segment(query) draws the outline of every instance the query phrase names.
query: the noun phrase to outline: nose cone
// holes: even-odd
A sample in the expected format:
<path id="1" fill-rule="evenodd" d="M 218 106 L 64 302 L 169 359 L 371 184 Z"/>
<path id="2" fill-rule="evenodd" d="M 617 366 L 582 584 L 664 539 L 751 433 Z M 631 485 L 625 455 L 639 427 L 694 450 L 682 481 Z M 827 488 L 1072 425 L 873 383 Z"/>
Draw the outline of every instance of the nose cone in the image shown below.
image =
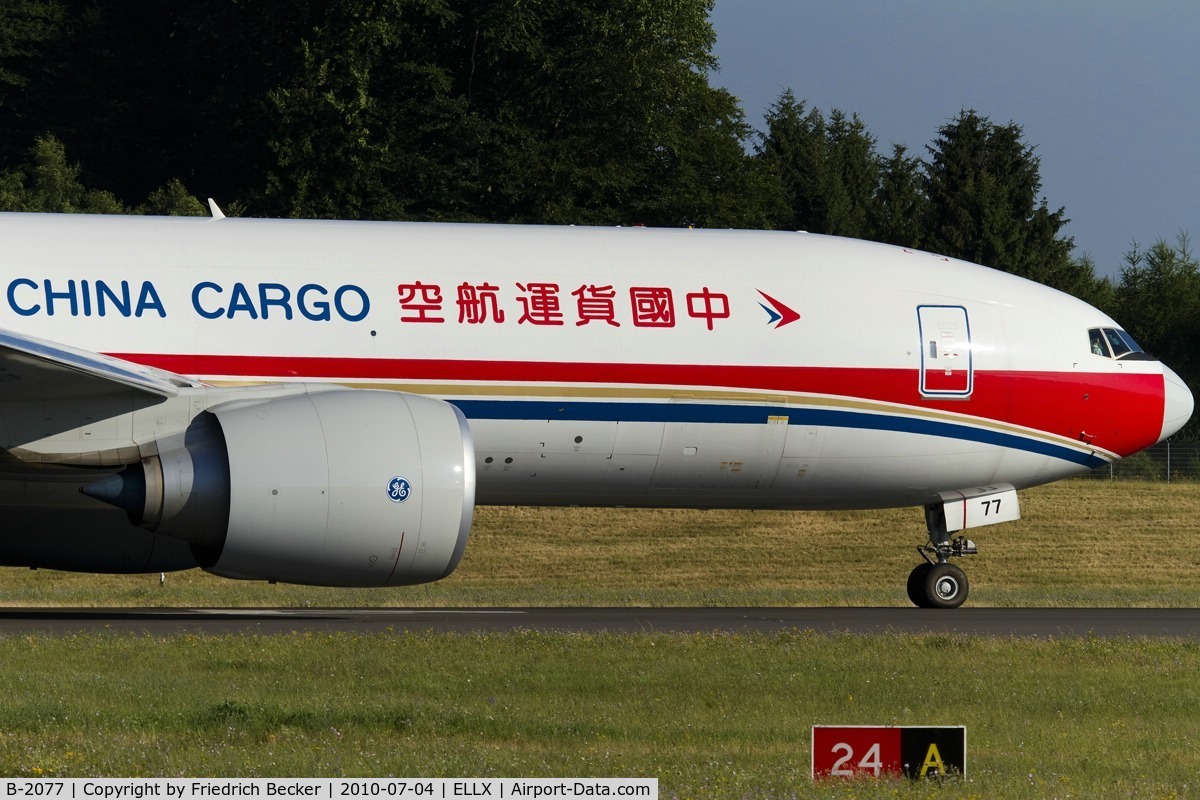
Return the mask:
<path id="1" fill-rule="evenodd" d="M 1162 430 L 1159 440 L 1161 442 L 1175 433 L 1185 425 L 1191 416 L 1194 408 L 1194 402 L 1193 395 L 1184 382 L 1174 371 L 1163 365 L 1165 399 Z"/>

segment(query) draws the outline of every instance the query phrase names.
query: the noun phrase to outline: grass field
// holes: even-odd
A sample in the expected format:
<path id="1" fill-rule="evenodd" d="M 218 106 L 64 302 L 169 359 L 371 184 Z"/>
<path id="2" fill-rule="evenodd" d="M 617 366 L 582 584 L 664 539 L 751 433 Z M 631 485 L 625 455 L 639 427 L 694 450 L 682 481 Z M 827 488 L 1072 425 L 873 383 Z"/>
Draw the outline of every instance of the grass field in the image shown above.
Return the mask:
<path id="1" fill-rule="evenodd" d="M 1167 640 L 1015 639 L 934 635 L 847 636 L 795 631 L 779 635 L 400 634 L 264 637 L 16 636 L 0 638 L 0 776 L 294 776 L 519 777 L 658 776 L 662 796 L 688 798 L 1187 798 L 1200 794 L 1200 643 Z M 434 586 L 360 592 L 231 582 L 198 573 L 113 578 L 18 570 L 0 570 L 0 605 L 273 606 L 277 605 L 778 604 L 900 605 L 923 527 L 915 510 L 843 514 L 481 509 L 467 557 L 453 577 Z M 967 562 L 974 605 L 1200 606 L 1200 553 L 1194 528 L 1200 485 L 1077 481 L 1022 493 L 1023 521 L 978 531 L 982 555 Z M 810 782 L 809 735 L 814 724 L 962 724 L 968 727 L 968 777 L 942 784 Z"/>
<path id="2" fill-rule="evenodd" d="M 1200 644 L 1082 639 L 1016 641 L 950 636 L 827 636 L 795 632 L 768 636 L 573 635 L 557 634 L 234 637 L 24 637 L 3 642 L 5 658 L 0 674 L 0 774 L 26 776 L 256 776 L 555 777 L 628 776 L 659 777 L 661 797 L 704 798 L 879 797 L 919 798 L 1188 797 L 1200 793 Z M 968 728 L 968 778 L 941 784 L 811 782 L 810 729 L 814 723 L 963 724 Z"/>

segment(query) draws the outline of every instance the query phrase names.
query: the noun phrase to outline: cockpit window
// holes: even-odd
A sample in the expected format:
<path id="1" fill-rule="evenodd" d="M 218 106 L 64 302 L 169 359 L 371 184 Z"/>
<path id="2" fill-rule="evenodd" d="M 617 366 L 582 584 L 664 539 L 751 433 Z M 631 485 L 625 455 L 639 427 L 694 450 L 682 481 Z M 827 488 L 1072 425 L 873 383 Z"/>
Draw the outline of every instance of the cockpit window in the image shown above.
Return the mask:
<path id="1" fill-rule="evenodd" d="M 1144 351 L 1132 338 L 1127 332 L 1118 329 L 1116 332 L 1129 347 L 1131 352 L 1136 353 L 1144 353 Z"/>
<path id="2" fill-rule="evenodd" d="M 1147 355 L 1128 333 L 1122 330 L 1113 328 L 1093 328 L 1088 331 L 1090 351 L 1096 355 L 1114 359 L 1145 360 L 1153 360 L 1151 356 Z"/>
<path id="3" fill-rule="evenodd" d="M 1103 332 L 1111 348 L 1114 357 L 1118 359 L 1132 350 L 1120 335 L 1120 332 L 1114 329 L 1103 329 Z"/>

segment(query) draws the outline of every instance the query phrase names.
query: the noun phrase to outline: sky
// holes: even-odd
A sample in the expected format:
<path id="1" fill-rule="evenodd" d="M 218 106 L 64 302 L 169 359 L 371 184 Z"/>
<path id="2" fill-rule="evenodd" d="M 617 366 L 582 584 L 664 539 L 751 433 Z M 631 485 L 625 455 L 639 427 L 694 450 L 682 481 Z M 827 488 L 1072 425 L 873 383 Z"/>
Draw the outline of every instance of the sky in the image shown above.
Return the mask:
<path id="1" fill-rule="evenodd" d="M 858 114 L 886 155 L 895 141 L 924 159 L 938 128 L 971 108 L 998 124 L 1018 123 L 1040 160 L 1043 195 L 1052 209 L 1064 207 L 1069 221 L 1062 233 L 1075 239 L 1075 255 L 1089 254 L 1100 274 L 1117 275 L 1133 241 L 1146 246 L 1161 238 L 1173 243 L 1181 229 L 1200 239 L 1200 2 L 1175 0 L 1040 0 L 716 0 L 712 17 L 720 68 L 709 80 L 739 97 L 748 122 L 757 130 L 765 129 L 764 114 L 785 88 L 827 115 L 831 107 Z"/>

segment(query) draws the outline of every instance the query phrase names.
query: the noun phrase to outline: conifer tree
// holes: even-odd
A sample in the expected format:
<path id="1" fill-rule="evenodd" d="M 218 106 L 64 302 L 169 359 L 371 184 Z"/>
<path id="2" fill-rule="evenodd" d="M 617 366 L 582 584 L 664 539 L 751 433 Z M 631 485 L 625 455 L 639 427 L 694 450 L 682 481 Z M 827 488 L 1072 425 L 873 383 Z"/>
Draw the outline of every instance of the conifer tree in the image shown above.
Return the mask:
<path id="1" fill-rule="evenodd" d="M 946 255 L 994 267 L 1053 286 L 1064 286 L 1078 281 L 1077 264 L 1070 259 L 1073 239 L 1059 234 L 1067 221 L 1064 208 L 1051 211 L 1041 192 L 1040 160 L 1023 140 L 1020 124 L 997 125 L 972 110 L 961 112 L 957 118 L 942 126 L 934 143 L 927 148 L 931 159 L 925 164 L 926 224 L 926 248 Z"/>

